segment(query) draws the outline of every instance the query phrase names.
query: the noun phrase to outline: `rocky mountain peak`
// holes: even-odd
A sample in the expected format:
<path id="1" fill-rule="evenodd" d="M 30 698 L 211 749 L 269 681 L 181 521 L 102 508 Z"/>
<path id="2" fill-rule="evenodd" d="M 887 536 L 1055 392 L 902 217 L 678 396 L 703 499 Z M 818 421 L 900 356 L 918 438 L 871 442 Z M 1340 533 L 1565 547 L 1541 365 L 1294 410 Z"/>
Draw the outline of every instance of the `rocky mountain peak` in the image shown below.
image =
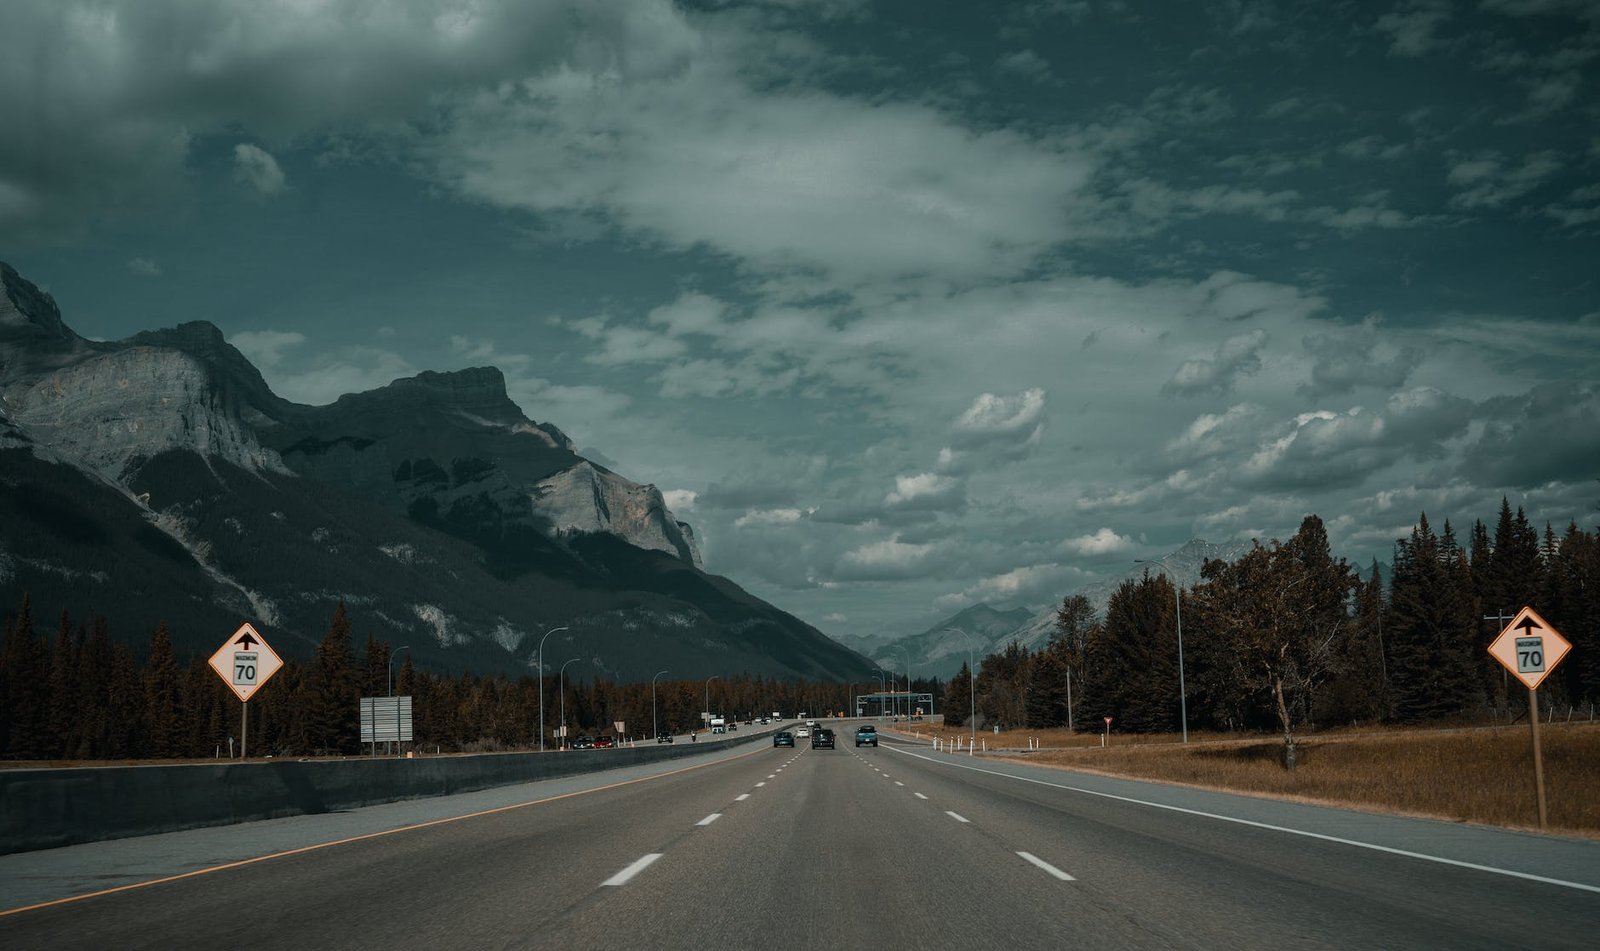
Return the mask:
<path id="1" fill-rule="evenodd" d="M 22 276 L 9 264 L 0 261 L 0 328 L 29 331 L 36 335 L 67 342 L 81 339 L 63 323 L 58 307 L 53 297 Z"/>

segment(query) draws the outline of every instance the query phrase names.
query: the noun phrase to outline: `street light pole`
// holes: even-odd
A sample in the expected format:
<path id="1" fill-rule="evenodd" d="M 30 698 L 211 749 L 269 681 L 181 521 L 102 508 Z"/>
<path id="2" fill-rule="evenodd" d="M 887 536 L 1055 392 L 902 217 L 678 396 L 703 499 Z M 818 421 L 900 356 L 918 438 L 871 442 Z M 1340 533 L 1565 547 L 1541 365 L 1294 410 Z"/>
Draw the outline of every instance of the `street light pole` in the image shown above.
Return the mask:
<path id="1" fill-rule="evenodd" d="M 390 655 L 388 663 L 388 680 L 387 695 L 393 698 L 393 673 L 392 668 L 395 657 L 400 652 L 409 649 L 409 644 L 395 649 Z"/>
<path id="2" fill-rule="evenodd" d="M 539 711 L 539 747 L 541 752 L 545 752 L 544 696 L 542 652 L 545 641 L 550 635 L 559 631 L 570 630 L 564 626 L 549 630 L 541 639 L 538 649 Z"/>
<path id="3" fill-rule="evenodd" d="M 712 680 L 716 679 L 720 679 L 720 675 L 712 675 L 706 679 L 705 694 L 706 698 L 705 707 L 705 724 L 709 731 L 711 714 L 709 703 L 709 685 Z"/>
<path id="4" fill-rule="evenodd" d="M 564 671 L 567 666 L 581 658 L 575 657 L 564 663 L 561 667 L 558 673 L 558 689 L 561 704 L 560 725 L 562 734 L 563 746 L 567 745 L 565 741 L 567 737 L 564 702 Z"/>
<path id="5" fill-rule="evenodd" d="M 877 719 L 881 721 L 882 707 L 882 700 L 885 692 L 884 679 L 884 671 L 880 668 L 874 668 L 878 676 L 880 688 L 876 710 Z"/>
<path id="6" fill-rule="evenodd" d="M 395 656 L 401 651 L 409 649 L 409 644 L 398 648 L 391 652 L 388 661 L 387 695 L 390 699 L 394 696 L 393 687 L 393 673 L 392 669 Z M 392 751 L 392 746 L 386 742 L 386 751 Z M 398 719 L 397 721 L 397 736 L 398 734 Z"/>
<path id="7" fill-rule="evenodd" d="M 1180 714 L 1182 725 L 1182 743 L 1188 743 L 1185 681 L 1184 674 L 1184 652 L 1181 621 L 1181 586 L 1169 576 L 1169 580 L 1173 584 L 1175 596 L 1175 610 L 1178 657 L 1178 669 L 1180 684 Z M 1163 575 L 1168 575 L 1164 563 L 1143 559 L 1135 559 L 1135 563 L 1154 564 L 1161 565 Z"/>
<path id="8" fill-rule="evenodd" d="M 660 735 L 656 701 L 656 680 L 661 676 L 669 672 L 666 668 L 655 674 L 651 681 L 652 701 L 653 740 L 658 739 Z"/>
<path id="9" fill-rule="evenodd" d="M 906 662 L 906 683 L 908 698 L 907 697 L 906 711 L 908 722 L 910 719 L 912 711 L 910 693 L 911 695 L 911 663 L 909 657 L 909 651 L 902 646 L 901 651 L 902 655 Z"/>

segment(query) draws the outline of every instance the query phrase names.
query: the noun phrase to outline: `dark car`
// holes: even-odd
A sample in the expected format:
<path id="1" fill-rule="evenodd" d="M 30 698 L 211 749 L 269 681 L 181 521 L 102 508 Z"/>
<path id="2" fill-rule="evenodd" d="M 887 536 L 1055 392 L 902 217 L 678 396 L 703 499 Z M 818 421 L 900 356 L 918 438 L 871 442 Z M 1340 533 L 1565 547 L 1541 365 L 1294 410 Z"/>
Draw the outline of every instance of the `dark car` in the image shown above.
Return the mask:
<path id="1" fill-rule="evenodd" d="M 571 745 L 572 749 L 586 750 L 595 748 L 595 741 L 592 736 L 584 735 L 576 738 Z"/>
<path id="2" fill-rule="evenodd" d="M 669 744 L 674 742 L 674 736 L 670 733 L 660 733 L 656 738 L 657 743 L 667 743 Z"/>
<path id="3" fill-rule="evenodd" d="M 835 749 L 835 734 L 831 729 L 823 728 L 818 728 L 813 732 L 811 745 L 813 749 L 822 748 Z"/>
<path id="4" fill-rule="evenodd" d="M 788 731 L 781 731 L 773 735 L 773 743 L 774 747 L 795 747 L 795 739 L 794 734 Z"/>
<path id="5" fill-rule="evenodd" d="M 855 739 L 855 745 L 859 747 L 866 745 L 878 746 L 878 735 L 873 725 L 862 725 L 857 728 Z"/>

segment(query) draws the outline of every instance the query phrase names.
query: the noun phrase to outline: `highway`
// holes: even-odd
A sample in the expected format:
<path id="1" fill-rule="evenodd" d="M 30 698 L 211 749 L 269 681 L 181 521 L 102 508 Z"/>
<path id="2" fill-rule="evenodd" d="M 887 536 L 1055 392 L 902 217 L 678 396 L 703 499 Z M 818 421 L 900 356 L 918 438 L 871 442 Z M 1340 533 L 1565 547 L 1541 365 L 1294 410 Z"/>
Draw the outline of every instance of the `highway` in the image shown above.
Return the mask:
<path id="1" fill-rule="evenodd" d="M 0 910 L 0 928 L 0 948 L 33 948 L 695 948 L 1593 948 L 1600 931 L 1600 843 L 1264 801 L 937 753 L 886 733 L 879 748 L 855 749 L 843 724 L 838 750 L 773 749 L 765 736 L 735 750 L 666 765 L 322 816 L 209 829 L 0 857 Z M 59 902 L 124 883 L 137 886 Z M 187 876 L 144 886 L 137 882 L 182 873 Z"/>

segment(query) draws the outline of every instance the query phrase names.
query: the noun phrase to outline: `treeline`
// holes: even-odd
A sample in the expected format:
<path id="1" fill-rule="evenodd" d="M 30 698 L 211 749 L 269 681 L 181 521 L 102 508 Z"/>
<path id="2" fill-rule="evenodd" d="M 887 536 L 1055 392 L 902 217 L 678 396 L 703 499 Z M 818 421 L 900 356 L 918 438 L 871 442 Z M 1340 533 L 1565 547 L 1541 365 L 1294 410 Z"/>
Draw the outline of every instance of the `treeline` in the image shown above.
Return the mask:
<path id="1" fill-rule="evenodd" d="M 1057 630 L 1049 644 L 1035 653 L 1016 644 L 983 660 L 976 682 L 978 712 L 986 725 L 1047 728 L 1069 723 L 1080 729 L 1101 730 L 1108 715 L 1119 732 L 1177 732 L 1181 727 L 1177 626 L 1181 611 L 1188 729 L 1281 729 L 1292 767 L 1294 730 L 1303 725 L 1378 721 L 1404 723 L 1503 716 L 1526 708 L 1527 690 L 1487 654 L 1487 646 L 1519 609 L 1530 604 L 1574 645 L 1572 653 L 1539 688 L 1547 706 L 1600 702 L 1600 536 L 1571 525 L 1559 535 L 1548 525 L 1541 534 L 1504 500 L 1493 532 L 1477 521 L 1463 544 L 1449 523 L 1436 532 L 1424 513 L 1407 538 L 1398 540 L 1387 584 L 1375 562 L 1364 576 L 1330 552 L 1323 521 L 1311 515 L 1289 541 L 1259 545 L 1235 562 L 1208 561 L 1199 584 L 1180 593 L 1164 575 L 1149 571 L 1117 589 L 1101 619 L 1082 596 L 1066 597 L 1057 614 Z M 942 708 L 947 724 L 965 723 L 969 709 L 966 667 L 948 685 Z"/>
<path id="2" fill-rule="evenodd" d="M 241 704 L 201 656 L 178 658 L 165 624 L 151 633 L 142 659 L 125 643 L 113 640 L 104 616 L 77 625 L 62 611 L 52 638 L 37 631 L 28 596 L 7 620 L 0 655 L 0 757 L 11 760 L 197 758 L 225 755 L 240 736 Z M 312 660 L 285 659 L 284 667 L 249 701 L 249 752 L 254 755 L 297 756 L 359 753 L 359 697 L 388 695 L 392 673 L 394 694 L 412 696 L 415 744 L 457 752 L 538 748 L 540 682 L 532 677 L 445 675 L 417 669 L 409 659 L 394 668 L 389 644 L 369 635 L 358 652 L 346 608 L 339 603 Z M 709 680 L 661 680 L 656 683 L 656 716 L 663 731 L 681 732 L 698 726 L 708 691 L 712 711 L 740 717 L 845 710 L 852 692 L 851 686 L 730 675 Z M 581 680 L 570 671 L 564 683 L 564 709 L 570 733 L 614 733 L 614 721 L 624 721 L 626 737 L 652 738 L 651 684 L 621 684 L 602 678 Z M 545 726 L 552 749 L 563 708 L 560 677 L 546 676 L 544 684 Z"/>

